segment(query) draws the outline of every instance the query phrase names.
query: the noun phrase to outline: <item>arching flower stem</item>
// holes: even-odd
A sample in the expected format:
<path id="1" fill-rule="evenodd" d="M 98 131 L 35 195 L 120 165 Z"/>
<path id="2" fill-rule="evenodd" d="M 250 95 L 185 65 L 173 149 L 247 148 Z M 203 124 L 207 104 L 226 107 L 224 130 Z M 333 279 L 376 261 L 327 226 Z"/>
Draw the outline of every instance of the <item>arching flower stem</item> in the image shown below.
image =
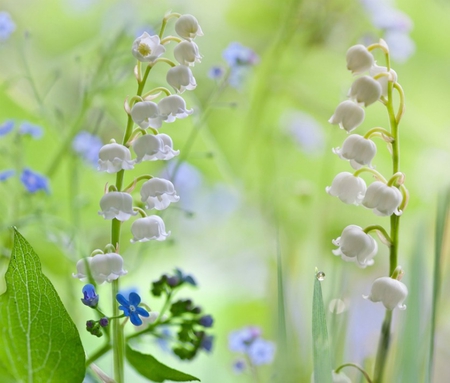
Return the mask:
<path id="1" fill-rule="evenodd" d="M 141 216 L 142 217 L 144 218 L 148 216 L 147 215 L 146 212 L 142 209 L 138 207 L 133 207 L 133 210 L 138 212 Z"/>
<path id="2" fill-rule="evenodd" d="M 182 15 L 178 13 L 168 13 L 163 19 L 159 35 L 160 39 L 162 39 L 163 34 L 168 21 L 172 18 L 178 18 Z"/>
<path id="3" fill-rule="evenodd" d="M 393 137 L 390 132 L 385 129 L 381 127 L 376 127 L 374 128 L 369 130 L 363 137 L 366 139 L 368 139 L 375 136 L 376 137 L 382 136 L 381 137 L 385 136 L 389 138 L 392 143 Z"/>
<path id="4" fill-rule="evenodd" d="M 167 96 L 171 95 L 171 93 L 167 88 L 163 87 L 157 87 L 145 93 L 142 97 L 144 99 L 150 95 L 154 94 L 158 92 L 164 92 Z"/>
<path id="5" fill-rule="evenodd" d="M 387 181 L 379 172 L 374 169 L 366 167 L 362 167 L 364 168 L 359 169 L 352 174 L 356 177 L 360 175 L 362 173 L 367 172 L 371 173 L 379 180 L 385 183 L 387 183 Z"/>
<path id="6" fill-rule="evenodd" d="M 170 42 L 170 41 L 174 41 L 178 43 L 181 43 L 179 42 L 184 41 L 180 38 L 175 36 L 168 36 L 161 40 L 161 44 L 164 45 Z"/>
<path id="7" fill-rule="evenodd" d="M 159 58 L 158 58 L 154 61 L 148 64 L 148 67 L 152 68 L 153 67 L 158 63 L 161 62 L 167 63 L 169 66 L 174 67 L 177 65 L 171 60 L 166 58 L 161 57 Z"/>
<path id="8" fill-rule="evenodd" d="M 154 178 L 153 176 L 149 175 L 143 175 L 134 179 L 134 181 L 127 186 L 124 190 L 128 190 L 129 189 L 134 188 L 137 183 L 138 182 L 142 180 L 148 180 Z"/>
<path id="9" fill-rule="evenodd" d="M 348 364 L 344 364 L 335 369 L 335 373 L 339 373 L 339 371 L 345 367 L 353 367 L 360 371 L 363 375 L 367 381 L 368 383 L 372 383 L 372 381 L 369 376 L 367 372 L 359 366 L 353 363 L 346 363 Z"/>
<path id="10" fill-rule="evenodd" d="M 389 247 L 391 243 L 392 242 L 390 237 L 386 230 L 381 226 L 379 225 L 371 225 L 362 230 L 367 234 L 372 231 L 380 232 L 376 234 L 382 234 L 386 241 L 385 242 L 389 243 Z"/>

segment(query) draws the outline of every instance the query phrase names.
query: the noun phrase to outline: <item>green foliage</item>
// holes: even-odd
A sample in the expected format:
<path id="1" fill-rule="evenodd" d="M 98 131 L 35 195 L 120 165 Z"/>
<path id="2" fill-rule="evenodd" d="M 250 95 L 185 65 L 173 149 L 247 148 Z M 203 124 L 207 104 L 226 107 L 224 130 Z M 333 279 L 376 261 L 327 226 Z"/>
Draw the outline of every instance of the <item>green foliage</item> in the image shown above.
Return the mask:
<path id="1" fill-rule="evenodd" d="M 194 381 L 200 381 L 199 379 L 193 376 L 171 368 L 161 363 L 152 356 L 151 355 L 143 354 L 133 349 L 127 345 L 126 348 L 126 356 L 128 361 L 140 374 L 154 382 L 163 382 L 167 380 L 179 382 Z"/>
<path id="2" fill-rule="evenodd" d="M 42 274 L 40 261 L 37 255 L 29 244 L 18 231 L 14 229 L 14 245 L 9 266 L 5 276 L 7 291 L 0 298 L 0 325 L 2 332 L 0 339 L 0 359 L 8 373 L 18 382 L 63 382 L 72 383 L 82 382 L 85 374 L 85 355 L 77 329 L 68 314 L 51 282 Z M 3 367 L 0 363 L 0 373 Z"/>
<path id="3" fill-rule="evenodd" d="M 313 347 L 314 365 L 314 379 L 315 383 L 332 383 L 332 374 L 331 376 L 332 369 L 330 352 L 327 327 L 326 323 L 325 312 L 322 295 L 321 284 L 319 280 L 315 277 L 313 299 L 312 322 Z"/>

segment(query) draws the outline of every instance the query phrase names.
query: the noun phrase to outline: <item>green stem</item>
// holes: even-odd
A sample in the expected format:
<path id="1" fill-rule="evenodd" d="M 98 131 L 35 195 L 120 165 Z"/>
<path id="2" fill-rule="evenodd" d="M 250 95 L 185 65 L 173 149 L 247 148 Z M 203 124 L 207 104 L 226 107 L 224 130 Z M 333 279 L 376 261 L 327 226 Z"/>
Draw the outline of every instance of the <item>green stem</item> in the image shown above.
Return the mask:
<path id="1" fill-rule="evenodd" d="M 379 225 L 371 225 L 367 227 L 363 230 L 367 235 L 370 231 L 377 231 L 381 232 L 382 235 L 383 233 L 384 238 L 391 243 L 392 243 L 392 241 L 386 230 L 381 226 Z"/>
<path id="2" fill-rule="evenodd" d="M 86 367 L 87 367 L 98 359 L 106 353 L 111 349 L 111 345 L 109 342 L 105 344 L 93 354 L 86 360 Z"/>
<path id="3" fill-rule="evenodd" d="M 368 373 L 359 366 L 355 364 L 351 363 L 347 363 L 340 366 L 335 370 L 336 373 L 340 373 L 338 372 L 345 367 L 353 367 L 359 370 L 363 375 L 366 379 L 368 383 L 372 383 L 372 381 L 369 376 Z"/>

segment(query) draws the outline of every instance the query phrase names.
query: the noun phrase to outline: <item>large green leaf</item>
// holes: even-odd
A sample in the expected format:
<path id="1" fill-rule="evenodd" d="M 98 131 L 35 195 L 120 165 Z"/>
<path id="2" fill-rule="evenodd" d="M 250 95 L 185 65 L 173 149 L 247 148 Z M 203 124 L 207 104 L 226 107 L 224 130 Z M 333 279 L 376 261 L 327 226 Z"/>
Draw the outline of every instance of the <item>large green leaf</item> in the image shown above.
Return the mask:
<path id="1" fill-rule="evenodd" d="M 314 364 L 314 383 L 332 383 L 332 369 L 330 352 L 324 305 L 322 296 L 321 283 L 318 277 L 319 274 L 316 274 L 314 285 L 313 301 L 312 320 L 313 350 Z"/>
<path id="2" fill-rule="evenodd" d="M 178 382 L 195 381 L 200 381 L 198 378 L 171 368 L 161 363 L 152 356 L 151 355 L 143 354 L 133 349 L 127 345 L 126 348 L 126 356 L 128 361 L 140 374 L 154 382 L 174 381 Z"/>
<path id="3" fill-rule="evenodd" d="M 9 375 L 13 376 L 16 382 L 36 383 L 41 382 L 52 382 L 77 383 L 82 382 L 85 372 L 85 355 L 79 335 L 75 326 L 63 305 L 55 289 L 46 276 L 42 274 L 39 258 L 32 248 L 18 231 L 14 228 L 14 245 L 9 266 L 5 276 L 7 290 L 0 298 L 0 327 L 2 332 L 0 338 L 0 358 Z"/>

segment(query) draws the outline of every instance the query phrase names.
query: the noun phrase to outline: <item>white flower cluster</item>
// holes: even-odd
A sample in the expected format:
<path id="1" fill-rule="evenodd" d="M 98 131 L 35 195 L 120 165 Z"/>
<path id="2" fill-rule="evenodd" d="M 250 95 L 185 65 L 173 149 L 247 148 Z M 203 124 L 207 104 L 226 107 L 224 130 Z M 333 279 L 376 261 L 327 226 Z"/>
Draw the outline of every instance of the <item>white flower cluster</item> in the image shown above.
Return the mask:
<path id="1" fill-rule="evenodd" d="M 342 146 L 333 150 L 340 158 L 349 162 L 355 172 L 341 172 L 333 180 L 331 186 L 326 188 L 327 193 L 338 198 L 346 204 L 362 205 L 380 216 L 400 215 L 404 197 L 395 181 L 395 175 L 389 182 L 372 168 L 372 161 L 377 151 L 376 145 L 370 138 L 372 134 L 380 136 L 386 141 L 390 143 L 389 132 L 377 128 L 370 131 L 364 136 L 353 134 L 347 137 Z M 388 102 L 388 83 L 396 84 L 397 76 L 395 72 L 384 67 L 377 66 L 374 58 L 369 49 L 362 45 L 355 45 L 347 51 L 347 67 L 354 75 L 362 75 L 353 82 L 348 94 L 349 99 L 339 104 L 329 122 L 338 125 L 349 133 L 363 123 L 365 115 L 364 108 L 379 100 L 385 104 Z M 373 259 L 377 253 L 378 247 L 377 243 L 368 233 L 373 230 L 378 231 L 382 238 L 388 241 L 379 228 L 368 227 L 367 231 L 356 225 L 350 225 L 344 228 L 340 237 L 332 241 L 338 248 L 332 251 L 336 256 L 340 256 L 344 261 L 356 263 L 359 267 L 364 268 L 374 263 Z M 391 309 L 397 306 L 403 308 L 402 303 L 407 294 L 407 289 L 402 283 L 389 277 L 377 279 L 368 298 L 375 302 L 382 301 L 386 308 Z M 375 174 L 378 179 L 367 187 L 366 182 L 358 175 L 365 171 Z M 388 47 L 384 41 L 380 40 L 378 47 L 388 53 Z"/>
<path id="2" fill-rule="evenodd" d="M 126 112 L 137 127 L 130 135 L 126 144 L 118 144 L 113 140 L 99 150 L 98 170 L 109 173 L 116 173 L 126 170 L 133 169 L 135 165 L 145 161 L 169 160 L 178 155 L 179 151 L 173 149 L 173 142 L 170 136 L 157 132 L 163 124 L 187 117 L 194 111 L 187 108 L 184 99 L 179 95 L 185 91 L 195 89 L 196 83 L 190 68 L 201 61 L 198 47 L 192 40 L 197 36 L 202 36 L 203 32 L 195 17 L 191 15 L 171 15 L 178 17 L 175 26 L 175 30 L 179 37 L 171 36 L 163 40 L 157 35 L 152 36 L 145 32 L 132 43 L 132 54 L 139 62 L 135 72 L 139 85 L 143 80 L 140 76 L 140 64 L 147 63 L 147 73 L 157 62 L 162 61 L 171 65 L 166 77 L 167 83 L 172 86 L 177 94 L 172 94 L 165 88 L 157 88 L 143 96 L 139 95 L 133 99 L 131 108 L 127 101 L 125 105 Z M 132 242 L 144 242 L 152 240 L 164 241 L 171 232 L 166 232 L 164 220 L 156 215 L 146 216 L 144 211 L 133 207 L 133 198 L 128 191 L 135 188 L 136 181 L 129 190 L 119 191 L 110 188 L 99 201 L 101 210 L 98 214 L 109 220 L 115 219 L 123 222 L 136 215 L 139 210 L 144 217 L 135 220 L 131 226 Z M 88 278 L 85 265 L 89 266 L 90 274 L 97 283 L 110 282 L 125 274 L 122 257 L 118 254 L 107 252 L 80 260 L 77 264 L 77 273 L 72 276 L 82 279 Z M 168 180 L 156 177 L 146 176 L 147 180 L 140 189 L 141 200 L 147 209 L 163 210 L 179 199 L 173 184 Z M 173 54 L 179 66 L 167 59 L 160 58 L 166 51 L 165 44 L 171 41 L 178 41 Z M 151 101 L 160 95 L 162 89 L 166 95 L 157 103 Z M 133 159 L 129 146 L 133 148 L 136 158 Z"/>

